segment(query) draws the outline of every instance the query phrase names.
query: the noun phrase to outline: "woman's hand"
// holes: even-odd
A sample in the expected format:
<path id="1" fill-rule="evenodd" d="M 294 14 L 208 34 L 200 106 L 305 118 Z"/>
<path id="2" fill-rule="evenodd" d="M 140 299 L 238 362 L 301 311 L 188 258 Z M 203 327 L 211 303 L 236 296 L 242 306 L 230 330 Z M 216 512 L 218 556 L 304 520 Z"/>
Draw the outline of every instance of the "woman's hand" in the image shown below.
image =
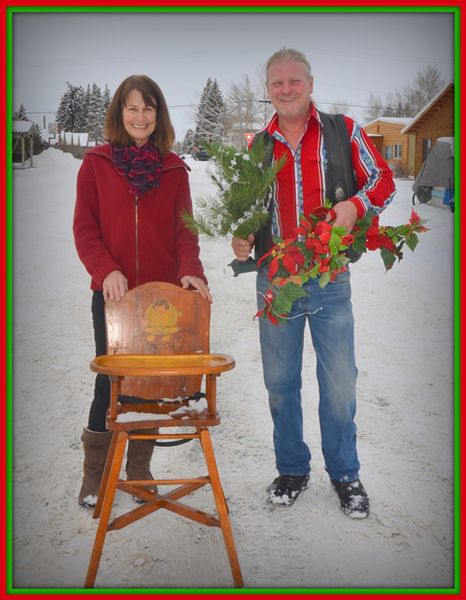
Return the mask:
<path id="1" fill-rule="evenodd" d="M 125 276 L 119 271 L 113 271 L 107 275 L 103 282 L 103 291 L 104 301 L 109 300 L 107 299 L 119 301 L 125 294 L 128 290 L 127 280 Z"/>
<path id="2" fill-rule="evenodd" d="M 199 292 L 202 297 L 212 303 L 213 301 L 210 291 L 206 283 L 200 278 L 196 276 L 186 275 L 180 279 L 183 288 L 187 289 L 191 286 Z"/>
<path id="3" fill-rule="evenodd" d="M 249 257 L 255 238 L 254 234 L 249 234 L 247 240 L 237 237 L 233 237 L 232 240 L 231 245 L 236 257 L 240 261 L 246 261 Z"/>

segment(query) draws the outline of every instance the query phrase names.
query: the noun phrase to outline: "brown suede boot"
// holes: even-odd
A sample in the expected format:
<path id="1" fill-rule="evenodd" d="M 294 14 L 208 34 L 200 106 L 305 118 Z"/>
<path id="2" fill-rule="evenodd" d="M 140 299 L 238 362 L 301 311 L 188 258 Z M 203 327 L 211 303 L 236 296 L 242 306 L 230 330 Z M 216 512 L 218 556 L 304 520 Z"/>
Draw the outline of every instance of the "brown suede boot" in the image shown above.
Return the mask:
<path id="1" fill-rule="evenodd" d="M 84 428 L 81 438 L 83 443 L 84 455 L 84 469 L 82 485 L 78 499 L 79 504 L 87 508 L 91 508 L 95 506 L 108 451 L 112 436 L 112 432 L 95 432 Z"/>
<path id="2" fill-rule="evenodd" d="M 128 443 L 126 469 L 127 480 L 136 480 L 153 479 L 150 469 L 150 464 L 154 448 L 153 440 L 130 440 Z M 158 429 L 153 430 L 141 430 L 135 431 L 132 433 L 158 433 Z M 157 491 L 157 486 L 153 486 L 147 485 L 146 489 Z M 133 495 L 134 500 L 139 503 L 143 503 L 144 501 Z"/>

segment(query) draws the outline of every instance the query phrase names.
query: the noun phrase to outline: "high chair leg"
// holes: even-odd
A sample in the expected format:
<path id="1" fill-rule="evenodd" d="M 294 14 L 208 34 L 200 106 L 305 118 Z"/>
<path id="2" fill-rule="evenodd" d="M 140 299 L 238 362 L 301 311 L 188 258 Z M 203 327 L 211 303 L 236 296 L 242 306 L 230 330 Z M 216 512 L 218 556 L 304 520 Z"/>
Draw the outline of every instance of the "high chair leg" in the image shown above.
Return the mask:
<path id="1" fill-rule="evenodd" d="M 107 457 L 104 469 L 102 476 L 98 495 L 96 504 L 94 509 L 93 518 L 95 519 L 99 518 L 101 513 L 105 490 L 107 486 L 108 481 L 112 464 L 118 437 L 118 432 L 113 432 L 111 442 L 107 453 Z"/>
<path id="2" fill-rule="evenodd" d="M 208 429 L 200 429 L 200 441 L 205 457 L 217 511 L 226 548 L 234 581 L 236 587 L 243 587 L 244 583 L 234 541 L 233 534 L 229 517 L 227 504 L 225 498 L 219 475 L 211 440 Z"/>
<path id="3" fill-rule="evenodd" d="M 103 498 L 101 506 L 100 517 L 96 533 L 95 540 L 89 564 L 85 584 L 86 589 L 94 587 L 96 577 L 104 544 L 118 482 L 128 436 L 126 432 L 121 432 L 114 436 L 115 440 L 115 446 L 113 454 L 113 459 L 110 465 L 106 487 L 101 490 Z M 99 491 L 99 499 L 101 494 Z"/>

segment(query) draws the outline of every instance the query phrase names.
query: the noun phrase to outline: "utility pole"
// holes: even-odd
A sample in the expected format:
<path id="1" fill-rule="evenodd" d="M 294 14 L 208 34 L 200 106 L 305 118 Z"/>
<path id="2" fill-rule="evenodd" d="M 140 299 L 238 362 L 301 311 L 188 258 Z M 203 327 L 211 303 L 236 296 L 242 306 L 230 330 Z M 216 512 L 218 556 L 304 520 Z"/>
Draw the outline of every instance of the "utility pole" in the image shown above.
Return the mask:
<path id="1" fill-rule="evenodd" d="M 263 104 L 264 106 L 264 126 L 268 125 L 267 124 L 267 104 L 271 104 L 271 101 L 269 100 L 264 100 L 260 99 L 262 100 L 258 100 L 258 102 Z"/>

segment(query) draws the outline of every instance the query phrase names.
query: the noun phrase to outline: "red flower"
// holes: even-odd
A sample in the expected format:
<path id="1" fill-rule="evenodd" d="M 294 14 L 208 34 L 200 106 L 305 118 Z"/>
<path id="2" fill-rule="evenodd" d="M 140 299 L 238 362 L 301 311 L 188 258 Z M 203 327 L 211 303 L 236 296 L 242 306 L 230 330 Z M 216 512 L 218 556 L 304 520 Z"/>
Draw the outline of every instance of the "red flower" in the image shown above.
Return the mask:
<path id="1" fill-rule="evenodd" d="M 331 236 L 332 228 L 331 224 L 324 221 L 320 221 L 315 225 L 314 233 L 319 237 L 320 241 L 324 244 L 328 244 Z"/>
<path id="2" fill-rule="evenodd" d="M 420 217 L 413 209 L 409 220 L 409 224 L 413 226 L 413 229 L 417 232 L 425 232 L 429 229 L 425 227 L 420 224 Z"/>
<path id="3" fill-rule="evenodd" d="M 301 216 L 300 221 L 300 225 L 296 230 L 297 234 L 300 235 L 307 236 L 313 232 L 314 230 L 314 223 L 310 220 L 303 216 Z"/>
<path id="4" fill-rule="evenodd" d="M 313 237 L 308 237 L 305 241 L 305 245 L 306 249 L 311 251 L 312 253 L 317 255 L 322 254 L 326 254 L 330 251 L 327 245 L 324 246 L 319 238 Z"/>
<path id="5" fill-rule="evenodd" d="M 329 271 L 330 265 L 329 267 L 330 261 L 330 257 L 326 257 L 328 258 L 321 258 L 319 261 L 320 266 L 319 267 L 319 272 L 322 273 Z"/>
<path id="6" fill-rule="evenodd" d="M 312 212 L 310 216 L 319 221 L 324 221 L 330 209 L 322 206 L 320 206 L 315 208 Z"/>
<path id="7" fill-rule="evenodd" d="M 420 223 L 420 217 L 413 209 L 411 213 L 411 215 L 409 221 L 410 224 L 415 224 L 415 225 Z"/>
<path id="8" fill-rule="evenodd" d="M 305 263 L 305 257 L 299 248 L 294 245 L 295 239 L 292 238 L 279 243 L 272 247 L 272 249 L 261 257 L 258 262 L 259 267 L 265 259 L 272 256 L 272 259 L 269 266 L 268 277 L 271 281 L 281 266 L 289 273 L 293 275 L 298 273 L 299 269 Z"/>
<path id="9" fill-rule="evenodd" d="M 379 238 L 379 246 L 380 248 L 384 248 L 390 251 L 391 252 L 396 252 L 397 249 L 394 243 L 390 237 L 386 235 L 380 235 Z"/>
<path id="10" fill-rule="evenodd" d="M 378 224 L 376 225 L 371 225 L 368 229 L 366 233 L 366 247 L 370 250 L 377 250 L 380 246 L 380 236 Z"/>
<path id="11" fill-rule="evenodd" d="M 342 243 L 346 246 L 351 246 L 354 242 L 355 240 L 354 235 L 350 234 L 348 234 L 342 237 Z"/>
<path id="12" fill-rule="evenodd" d="M 293 246 L 288 246 L 285 250 L 282 260 L 283 267 L 285 268 L 287 272 L 293 275 L 297 274 L 299 270 L 299 267 L 303 265 L 305 261 L 305 258 L 300 249 Z"/>

